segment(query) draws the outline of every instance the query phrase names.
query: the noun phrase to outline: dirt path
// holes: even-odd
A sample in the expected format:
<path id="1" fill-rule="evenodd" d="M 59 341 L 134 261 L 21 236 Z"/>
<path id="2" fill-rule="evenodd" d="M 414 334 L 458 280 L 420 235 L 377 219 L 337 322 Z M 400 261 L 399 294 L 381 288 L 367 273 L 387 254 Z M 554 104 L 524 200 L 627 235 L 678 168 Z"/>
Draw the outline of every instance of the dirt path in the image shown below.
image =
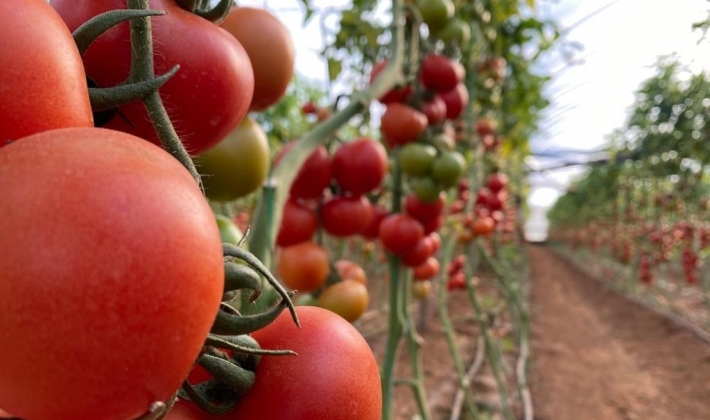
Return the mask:
<path id="1" fill-rule="evenodd" d="M 710 420 L 710 345 L 669 321 L 636 305 L 608 290 L 601 284 L 587 277 L 543 246 L 529 246 L 532 280 L 533 353 L 532 390 L 538 420 Z"/>

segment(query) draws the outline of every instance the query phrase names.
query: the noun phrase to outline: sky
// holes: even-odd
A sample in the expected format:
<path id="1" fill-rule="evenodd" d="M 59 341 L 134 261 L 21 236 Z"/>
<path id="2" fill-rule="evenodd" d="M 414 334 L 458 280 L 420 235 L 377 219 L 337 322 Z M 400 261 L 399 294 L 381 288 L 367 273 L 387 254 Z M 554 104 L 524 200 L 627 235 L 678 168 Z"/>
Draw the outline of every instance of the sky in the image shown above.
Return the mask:
<path id="1" fill-rule="evenodd" d="M 566 64 L 553 52 L 546 61 L 546 69 L 555 76 L 547 89 L 552 102 L 542 123 L 543 130 L 530 142 L 535 152 L 547 152 L 559 149 L 598 150 L 604 147 L 607 135 L 624 124 L 628 109 L 633 103 L 633 93 L 645 79 L 653 75 L 653 66 L 659 56 L 677 53 L 682 61 L 694 70 L 710 69 L 710 41 L 699 42 L 701 33 L 692 31 L 692 24 L 705 18 L 710 7 L 709 0 L 537 0 L 539 14 L 555 19 L 566 33 L 565 39 L 582 45 L 583 49 L 577 53 L 574 66 Z M 303 10 L 299 0 L 239 0 L 241 7 L 250 5 L 269 8 L 289 28 L 296 46 L 296 69 L 298 73 L 326 86 L 327 70 L 318 53 L 324 47 L 321 26 L 334 27 L 335 17 L 327 14 L 317 15 L 306 27 L 302 25 Z M 584 174 L 584 167 L 572 167 L 564 170 L 552 171 L 529 177 L 532 188 L 528 201 L 532 211 L 526 227 L 532 236 L 545 234 L 547 227 L 545 213 L 572 180 Z M 317 8 L 340 8 L 349 6 L 350 0 L 314 0 Z M 544 167 L 550 162 L 530 157 L 529 164 L 537 168 Z M 383 2 L 383 7 L 389 6 L 389 2 Z"/>

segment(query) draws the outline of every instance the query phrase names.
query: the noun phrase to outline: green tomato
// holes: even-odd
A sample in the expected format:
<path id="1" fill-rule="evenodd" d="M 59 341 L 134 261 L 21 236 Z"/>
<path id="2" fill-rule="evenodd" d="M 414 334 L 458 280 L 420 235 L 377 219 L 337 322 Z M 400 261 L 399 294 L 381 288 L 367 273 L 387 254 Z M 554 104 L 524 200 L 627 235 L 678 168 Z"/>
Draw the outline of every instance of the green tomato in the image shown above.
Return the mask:
<path id="1" fill-rule="evenodd" d="M 461 46 L 468 44 L 471 39 L 471 29 L 468 23 L 459 19 L 454 19 L 449 22 L 441 31 L 438 35 L 439 38 L 446 43 Z"/>
<path id="2" fill-rule="evenodd" d="M 423 176 L 429 174 L 432 166 L 436 158 L 437 151 L 434 147 L 427 145 L 415 143 L 409 143 L 402 148 L 399 153 L 398 158 L 402 171 L 409 176 Z"/>
<path id="3" fill-rule="evenodd" d="M 269 171 L 270 159 L 268 139 L 262 128 L 254 121 L 247 117 L 243 119 L 240 125 L 216 146 L 201 154 L 196 160 L 197 167 L 202 179 L 207 198 L 217 201 L 231 201 L 249 194 L 257 190 L 264 183 Z"/>
<path id="4" fill-rule="evenodd" d="M 409 180 L 409 185 L 411 190 L 421 202 L 431 203 L 439 199 L 441 188 L 431 177 L 427 176 L 425 177 L 413 178 Z"/>
<path id="5" fill-rule="evenodd" d="M 227 217 L 223 215 L 215 215 L 216 221 L 219 228 L 221 239 L 223 243 L 238 244 L 242 237 L 243 237 L 243 233 L 236 224 Z"/>
<path id="6" fill-rule="evenodd" d="M 466 167 L 466 161 L 463 155 L 456 151 L 449 151 L 442 154 L 437 158 L 432 166 L 432 176 L 434 180 L 445 187 L 451 187 L 455 185 L 464 172 Z"/>
<path id="7" fill-rule="evenodd" d="M 432 35 L 436 34 L 445 28 L 454 15 L 455 7 L 452 0 L 420 0 L 417 6 L 422 16 L 424 23 L 426 23 Z"/>
<path id="8" fill-rule="evenodd" d="M 297 306 L 319 306 L 318 300 L 319 299 L 310 293 L 307 293 L 302 295 L 298 297 L 294 303 Z"/>

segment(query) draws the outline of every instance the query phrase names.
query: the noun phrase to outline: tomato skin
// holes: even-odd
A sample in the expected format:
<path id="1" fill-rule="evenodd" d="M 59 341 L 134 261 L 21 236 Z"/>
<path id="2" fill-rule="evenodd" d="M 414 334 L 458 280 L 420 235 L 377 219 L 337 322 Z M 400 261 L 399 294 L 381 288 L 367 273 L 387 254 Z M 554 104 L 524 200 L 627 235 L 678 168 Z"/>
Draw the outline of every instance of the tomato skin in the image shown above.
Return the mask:
<path id="1" fill-rule="evenodd" d="M 267 178 L 270 164 L 268 137 L 258 123 L 246 116 L 237 128 L 215 146 L 203 153 L 195 160 L 198 170 L 201 175 L 206 195 L 209 199 L 217 201 L 231 201 L 245 196 L 259 189 Z"/>
<path id="2" fill-rule="evenodd" d="M 360 234 L 364 237 L 368 239 L 375 239 L 379 237 L 379 228 L 381 223 L 389 214 L 389 210 L 381 205 L 377 204 L 372 206 L 373 211 L 373 215 L 371 221 L 362 233 Z"/>
<path id="3" fill-rule="evenodd" d="M 430 295 L 431 291 L 432 285 L 431 281 L 425 280 L 417 281 L 412 284 L 412 292 L 414 297 L 418 299 L 424 299 Z"/>
<path id="4" fill-rule="evenodd" d="M 167 400 L 187 376 L 215 318 L 223 292 L 223 265 L 222 244 L 214 215 L 192 177 L 171 155 L 154 145 L 124 133 L 94 128 L 69 128 L 38 133 L 0 149 L 0 215 L 0 270 L 3 274 L 0 293 L 0 406 L 21 418 L 56 420 L 135 418 L 145 413 L 152 402 Z M 51 342 L 51 351 L 32 352 L 26 350 L 44 348 Z"/>
<path id="5" fill-rule="evenodd" d="M 366 310 L 369 303 L 369 294 L 366 286 L 356 280 L 348 279 L 328 286 L 318 298 L 318 305 L 321 307 L 339 315 L 349 322 L 355 322 Z"/>
<path id="6" fill-rule="evenodd" d="M 392 148 L 416 141 L 419 136 L 423 133 L 428 125 L 428 121 L 426 115 L 419 111 L 406 105 L 398 103 L 393 103 L 388 105 L 381 119 L 381 123 L 380 130 L 388 146 Z"/>
<path id="7" fill-rule="evenodd" d="M 254 93 L 254 75 L 247 53 L 238 41 L 227 32 L 210 22 L 182 9 L 172 0 L 150 0 L 150 9 L 167 11 L 167 15 L 151 19 L 154 43 L 155 71 L 157 75 L 164 74 L 176 65 L 181 65 L 178 73 L 159 90 L 168 113 L 188 152 L 195 155 L 209 149 L 227 136 L 246 115 Z M 129 73 L 131 48 L 129 32 L 129 23 L 125 22 L 107 31 L 90 46 L 83 58 L 86 74 L 101 87 L 115 86 L 127 79 Z M 111 10 L 126 8 L 126 0 L 96 0 L 92 1 L 52 0 L 51 4 L 60 14 L 71 31 L 98 14 Z M 129 133 L 158 144 L 160 143 L 143 104 L 137 100 L 119 108 L 132 124 L 127 123 L 120 115 L 116 115 L 105 127 Z"/>
<path id="8" fill-rule="evenodd" d="M 487 180 L 486 185 L 491 192 L 497 193 L 506 188 L 508 184 L 509 180 L 507 176 L 503 173 L 495 173 L 491 174 Z"/>
<path id="9" fill-rule="evenodd" d="M 469 95 L 468 91 L 463 83 L 459 83 L 456 87 L 449 91 L 440 95 L 446 104 L 447 110 L 446 118 L 453 120 L 459 117 L 469 102 Z"/>
<path id="10" fill-rule="evenodd" d="M 438 183 L 446 187 L 452 187 L 457 184 L 458 180 L 463 174 L 466 168 L 466 161 L 463 155 L 457 151 L 447 151 L 438 156 L 432 165 L 431 175 Z"/>
<path id="11" fill-rule="evenodd" d="M 435 248 L 434 240 L 428 236 L 423 236 L 412 251 L 406 254 L 402 258 L 402 264 L 408 267 L 416 267 L 426 262 L 428 258 L 434 254 Z"/>
<path id="12" fill-rule="evenodd" d="M 486 236 L 492 233 L 495 229 L 496 223 L 494 219 L 489 216 L 479 217 L 475 219 L 472 224 L 472 230 L 475 235 Z"/>
<path id="13" fill-rule="evenodd" d="M 385 249 L 397 255 L 403 255 L 413 251 L 419 241 L 424 235 L 424 229 L 418 221 L 410 216 L 405 214 L 398 213 L 389 215 L 381 222 L 379 232 L 379 237 Z"/>
<path id="14" fill-rule="evenodd" d="M 398 161 L 403 172 L 409 176 L 423 176 L 428 175 L 435 160 L 436 159 L 437 151 L 433 146 L 419 143 L 409 143 L 402 147 L 397 156 Z"/>
<path id="15" fill-rule="evenodd" d="M 434 257 L 429 257 L 424 263 L 414 268 L 414 280 L 428 280 L 432 278 L 438 274 L 440 270 L 440 264 L 438 260 Z"/>
<path id="16" fill-rule="evenodd" d="M 340 196 L 334 196 L 325 202 L 320 209 L 322 225 L 326 232 L 337 237 L 345 237 L 355 235 L 364 231 L 368 226 L 373 216 L 372 206 L 369 201 L 365 196 L 356 197 Z"/>
<path id="17" fill-rule="evenodd" d="M 424 224 L 440 216 L 443 212 L 444 207 L 446 203 L 446 194 L 441 193 L 438 199 L 432 202 L 424 202 L 418 199 L 415 194 L 409 194 L 405 200 L 405 212 L 419 221 L 419 222 Z"/>
<path id="18" fill-rule="evenodd" d="M 0 147 L 14 140 L 40 132 L 63 127 L 93 127 L 93 119 L 86 82 L 86 77 L 78 50 L 70 32 L 58 14 L 44 0 L 29 0 L 19 5 L 15 2 L 7 1 L 0 2 L 0 14 L 5 17 L 2 28 L 3 47 L 0 51 L 2 94 L 4 106 L 0 110 Z"/>
<path id="19" fill-rule="evenodd" d="M 443 100 L 439 95 L 435 95 L 428 101 L 423 102 L 422 107 L 422 112 L 426 115 L 429 127 L 445 120 L 447 112 L 446 104 Z"/>
<path id="20" fill-rule="evenodd" d="M 332 176 L 344 191 L 356 196 L 366 193 L 380 187 L 385 178 L 387 171 L 387 152 L 382 144 L 367 138 L 360 138 L 341 145 L 334 154 L 332 165 Z"/>
<path id="21" fill-rule="evenodd" d="M 408 85 L 398 88 L 392 89 L 383 96 L 379 98 L 379 102 L 384 104 L 388 104 L 396 102 L 400 103 L 405 101 L 412 93 L 412 87 Z M 374 65 L 370 76 L 370 84 L 371 86 L 378 76 L 387 65 L 387 60 L 379 62 Z"/>
<path id="22" fill-rule="evenodd" d="M 423 20 L 427 25 L 431 34 L 435 35 L 444 28 L 453 16 L 455 12 L 455 6 L 452 0 L 422 0 L 417 3 L 417 7 L 422 15 Z"/>
<path id="23" fill-rule="evenodd" d="M 284 207 L 281 225 L 276 240 L 276 244 L 281 247 L 286 247 L 310 240 L 317 230 L 318 226 L 318 216 L 314 210 L 292 199 L 287 201 Z"/>
<path id="24" fill-rule="evenodd" d="M 273 105 L 283 97 L 294 74 L 295 57 L 294 46 L 288 30 L 283 23 L 267 10 L 258 8 L 241 6 L 233 8 L 220 26 L 235 37 L 241 43 L 248 55 L 253 68 L 254 82 L 254 92 L 250 107 L 250 111 L 261 111 Z"/>
<path id="25" fill-rule="evenodd" d="M 434 90 L 439 93 L 445 93 L 450 91 L 456 87 L 465 78 L 465 69 L 460 63 L 440 54 L 429 54 L 422 59 L 421 68 L 421 82 L 426 89 Z"/>
<path id="26" fill-rule="evenodd" d="M 278 268 L 278 272 L 283 284 L 292 289 L 302 292 L 309 292 L 318 289 L 324 284 L 329 273 L 329 264 L 327 251 L 316 243 L 309 241 L 305 241 L 298 244 L 283 248 L 279 255 Z"/>
<path id="27" fill-rule="evenodd" d="M 323 190 L 330 185 L 332 170 L 332 164 L 331 159 L 325 147 L 319 146 L 309 157 L 300 168 L 291 186 L 290 193 L 293 198 L 314 199 L 318 198 L 323 194 Z M 285 144 L 278 154 L 274 162 L 274 167 L 278 164 L 281 158 L 292 148 L 297 144 L 295 140 Z"/>
<path id="28" fill-rule="evenodd" d="M 239 403 L 233 413 L 223 418 L 231 420 L 256 419 L 300 420 L 307 419 L 380 420 L 382 405 L 381 387 L 378 366 L 369 345 L 355 328 L 341 317 L 327 310 L 315 307 L 302 306 L 295 308 L 303 329 L 296 326 L 286 310 L 275 320 L 277 321 L 252 334 L 263 349 L 292 349 L 298 356 L 263 356 L 256 372 L 256 382 L 253 388 Z"/>

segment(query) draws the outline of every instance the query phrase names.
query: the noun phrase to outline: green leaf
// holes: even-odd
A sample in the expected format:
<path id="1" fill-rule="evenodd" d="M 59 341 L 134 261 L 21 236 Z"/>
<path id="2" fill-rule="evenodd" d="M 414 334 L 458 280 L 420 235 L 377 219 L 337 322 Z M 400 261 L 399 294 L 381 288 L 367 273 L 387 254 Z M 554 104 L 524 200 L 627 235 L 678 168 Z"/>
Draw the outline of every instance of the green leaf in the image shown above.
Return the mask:
<path id="1" fill-rule="evenodd" d="M 333 58 L 328 58 L 327 62 L 328 66 L 328 70 L 330 81 L 334 81 L 342 71 L 342 65 L 341 61 Z"/>

